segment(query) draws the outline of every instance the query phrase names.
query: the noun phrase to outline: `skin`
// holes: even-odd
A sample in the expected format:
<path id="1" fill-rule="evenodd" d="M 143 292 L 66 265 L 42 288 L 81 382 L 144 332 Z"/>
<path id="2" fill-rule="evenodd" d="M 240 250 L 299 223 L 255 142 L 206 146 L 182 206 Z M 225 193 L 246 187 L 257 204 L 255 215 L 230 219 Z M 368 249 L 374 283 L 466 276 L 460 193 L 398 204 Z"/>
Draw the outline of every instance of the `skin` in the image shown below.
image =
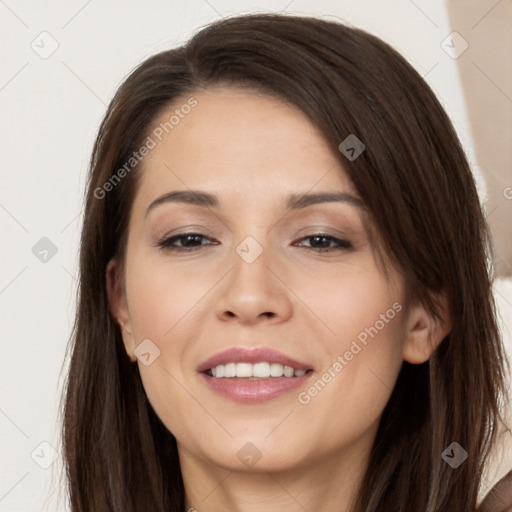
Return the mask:
<path id="1" fill-rule="evenodd" d="M 257 93 L 218 87 L 195 93 L 198 104 L 143 160 L 141 180 L 131 211 L 124 274 L 118 261 L 113 259 L 106 270 L 111 312 L 121 328 L 127 353 L 139 368 L 148 399 L 164 424 L 177 439 L 188 505 L 201 512 L 334 510 L 347 511 L 365 470 L 382 412 L 389 398 L 403 360 L 416 363 L 425 361 L 450 328 L 436 323 L 421 306 L 405 305 L 403 277 L 393 267 L 388 282 L 377 262 L 362 221 L 360 208 L 346 202 L 325 202 L 294 211 L 283 208 L 289 194 L 342 191 L 358 197 L 339 160 L 309 120 L 296 108 Z M 349 349 L 359 333 L 372 326 L 396 303 L 405 306 L 305 405 L 297 399 L 301 388 L 264 403 L 240 404 L 217 395 L 204 384 L 195 371 L 199 364 L 218 352 L 234 346 L 272 347 L 312 366 L 316 372 L 304 389 L 308 388 Z M 145 213 L 151 202 L 168 191 L 197 189 L 219 196 L 219 208 L 165 202 Z M 192 252 L 178 252 L 158 247 L 158 241 L 183 232 L 204 233 Z M 235 250 L 247 236 L 253 237 L 264 250 L 254 262 L 248 264 Z M 161 352 L 148 367 L 137 360 L 133 350 L 147 337 Z M 236 454 L 250 441 L 262 456 L 252 467 L 243 464 Z M 319 232 L 350 242 L 353 247 L 337 249 L 336 243 L 308 238 Z M 154 125 L 167 121 L 175 106 L 162 112 Z M 328 247 L 327 253 L 312 248 Z"/>

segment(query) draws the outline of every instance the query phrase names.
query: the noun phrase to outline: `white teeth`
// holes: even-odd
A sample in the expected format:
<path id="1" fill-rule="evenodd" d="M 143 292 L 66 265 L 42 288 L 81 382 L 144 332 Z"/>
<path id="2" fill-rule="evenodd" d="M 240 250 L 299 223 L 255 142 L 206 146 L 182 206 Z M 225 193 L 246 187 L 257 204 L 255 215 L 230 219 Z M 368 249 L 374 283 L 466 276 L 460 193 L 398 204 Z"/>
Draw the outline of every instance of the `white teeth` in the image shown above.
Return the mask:
<path id="1" fill-rule="evenodd" d="M 284 370 L 283 372 L 285 377 L 293 377 L 294 373 L 294 369 L 293 368 L 288 366 L 284 366 Z"/>
<path id="2" fill-rule="evenodd" d="M 236 377 L 249 377 L 253 376 L 253 365 L 249 363 L 237 363 L 236 366 Z M 219 368 L 219 366 L 216 367 Z"/>
<path id="3" fill-rule="evenodd" d="M 265 379 L 271 377 L 302 377 L 307 372 L 304 370 L 296 370 L 292 367 L 283 365 L 276 363 L 261 362 L 253 364 L 249 363 L 240 362 L 238 363 L 229 363 L 211 368 L 212 377 L 220 378 L 224 377 L 231 378 L 235 377 L 242 378 L 250 378 Z"/>
<path id="4" fill-rule="evenodd" d="M 270 375 L 273 377 L 280 377 L 283 375 L 283 371 L 284 369 L 283 365 L 275 363 L 272 363 L 270 366 Z"/>
<path id="5" fill-rule="evenodd" d="M 229 363 L 225 365 L 224 366 L 224 377 L 235 377 L 236 375 L 236 367 L 235 363 Z"/>
<path id="6" fill-rule="evenodd" d="M 262 362 L 260 363 L 256 363 L 251 366 L 253 366 L 252 371 L 252 376 L 254 377 L 265 378 L 270 377 L 271 374 L 270 369 L 270 364 L 266 362 Z"/>

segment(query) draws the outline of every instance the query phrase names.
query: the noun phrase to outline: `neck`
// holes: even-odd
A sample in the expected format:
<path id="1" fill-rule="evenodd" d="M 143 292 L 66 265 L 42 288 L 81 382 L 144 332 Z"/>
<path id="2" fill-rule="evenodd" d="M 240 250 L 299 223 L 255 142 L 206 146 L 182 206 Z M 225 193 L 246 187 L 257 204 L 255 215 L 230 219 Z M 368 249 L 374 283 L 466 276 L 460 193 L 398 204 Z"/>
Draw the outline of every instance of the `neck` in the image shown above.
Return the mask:
<path id="1" fill-rule="evenodd" d="M 355 497 L 367 466 L 372 443 L 361 443 L 356 441 L 349 447 L 300 467 L 275 471 L 270 468 L 253 468 L 249 471 L 243 472 L 219 466 L 199 458 L 178 444 L 182 472 L 186 496 L 186 511 L 195 512 L 219 512 L 223 511 L 236 512 L 281 512 L 285 510 L 291 512 L 303 512 L 307 510 L 335 510 L 341 512 L 350 512 L 352 503 Z"/>

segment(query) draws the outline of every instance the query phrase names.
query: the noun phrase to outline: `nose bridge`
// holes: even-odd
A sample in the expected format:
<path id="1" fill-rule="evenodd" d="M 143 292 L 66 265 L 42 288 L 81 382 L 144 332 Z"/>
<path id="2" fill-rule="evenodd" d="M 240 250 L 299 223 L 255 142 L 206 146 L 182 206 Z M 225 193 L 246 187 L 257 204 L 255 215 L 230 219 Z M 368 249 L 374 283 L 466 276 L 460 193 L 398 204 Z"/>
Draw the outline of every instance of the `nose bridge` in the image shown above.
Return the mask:
<path id="1" fill-rule="evenodd" d="M 259 242 L 254 236 L 247 236 L 236 246 L 230 262 L 232 269 L 227 278 L 216 304 L 217 314 L 224 318 L 236 318 L 244 322 L 253 322 L 262 317 L 276 317 L 285 318 L 290 314 L 291 306 L 284 286 L 274 274 L 273 250 L 269 245 L 268 240 L 262 240 L 262 235 Z"/>
<path id="2" fill-rule="evenodd" d="M 269 269 L 272 264 L 271 249 L 267 240 L 263 240 L 263 235 L 258 236 L 259 241 L 254 237 L 250 235 L 243 239 L 235 248 L 235 253 L 232 259 L 233 270 L 230 277 L 230 286 L 239 296 L 247 295 L 247 297 L 254 295 L 253 300 L 259 297 L 261 299 L 263 295 L 270 292 L 275 283 L 271 283 L 272 274 Z"/>

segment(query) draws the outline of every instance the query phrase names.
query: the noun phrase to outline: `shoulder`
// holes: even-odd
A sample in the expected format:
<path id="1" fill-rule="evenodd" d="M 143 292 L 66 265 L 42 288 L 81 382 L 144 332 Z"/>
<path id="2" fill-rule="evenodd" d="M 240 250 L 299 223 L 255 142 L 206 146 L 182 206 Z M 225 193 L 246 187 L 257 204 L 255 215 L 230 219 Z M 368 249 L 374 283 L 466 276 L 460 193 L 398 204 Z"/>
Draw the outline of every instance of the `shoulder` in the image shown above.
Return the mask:
<path id="1" fill-rule="evenodd" d="M 503 477 L 489 492 L 478 509 L 478 512 L 512 512 L 512 471 L 511 471 Z"/>

